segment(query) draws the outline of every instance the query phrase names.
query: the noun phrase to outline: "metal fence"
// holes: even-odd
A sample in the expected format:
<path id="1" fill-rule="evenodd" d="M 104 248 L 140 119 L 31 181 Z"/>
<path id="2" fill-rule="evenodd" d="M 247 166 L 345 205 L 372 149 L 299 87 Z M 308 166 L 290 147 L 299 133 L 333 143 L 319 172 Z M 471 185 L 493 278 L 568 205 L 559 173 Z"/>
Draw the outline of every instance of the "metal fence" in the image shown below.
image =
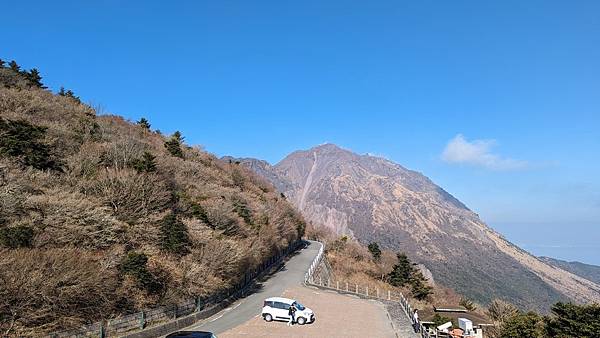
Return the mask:
<path id="1" fill-rule="evenodd" d="M 285 257 L 296 250 L 303 245 L 304 241 L 298 240 L 289 244 L 288 247 L 275 254 L 251 271 L 247 272 L 244 277 L 238 284 L 231 288 L 209 296 L 193 298 L 174 305 L 166 306 L 145 310 L 140 312 L 103 321 L 84 326 L 75 330 L 63 331 L 50 334 L 47 338 L 73 338 L 96 337 L 100 338 L 115 337 L 135 330 L 139 330 L 179 318 L 184 317 L 197 312 L 207 311 L 225 301 L 235 299 L 240 297 L 247 293 L 255 280 L 263 275 L 276 265 L 282 262 Z"/>
<path id="2" fill-rule="evenodd" d="M 413 325 L 415 324 L 412 314 L 413 310 L 410 304 L 402 293 L 385 289 L 374 288 L 345 281 L 333 280 L 329 278 L 323 278 L 315 273 L 329 269 L 325 256 L 324 246 L 323 244 L 304 277 L 305 284 L 313 285 L 317 287 L 331 289 L 343 293 L 353 294 L 358 296 L 382 300 L 397 302 L 401 305 L 404 313 Z M 432 338 L 428 331 L 419 321 L 419 333 L 422 338 Z"/>

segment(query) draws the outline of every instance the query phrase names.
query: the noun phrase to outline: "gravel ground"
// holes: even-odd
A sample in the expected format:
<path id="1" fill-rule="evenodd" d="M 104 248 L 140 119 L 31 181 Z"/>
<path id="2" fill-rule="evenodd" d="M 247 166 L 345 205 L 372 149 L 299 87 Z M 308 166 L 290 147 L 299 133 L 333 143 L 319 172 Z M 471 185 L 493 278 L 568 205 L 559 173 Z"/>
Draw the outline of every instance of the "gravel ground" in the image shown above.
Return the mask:
<path id="1" fill-rule="evenodd" d="M 396 338 L 396 334 L 389 319 L 385 306 L 379 301 L 367 300 L 323 290 L 298 286 L 288 289 L 283 293 L 283 297 L 296 299 L 315 312 L 316 320 L 313 324 L 286 326 L 286 322 L 265 322 L 260 316 L 260 309 L 256 310 L 257 314 L 254 318 L 235 328 L 219 334 L 219 338 L 244 337 L 345 337 Z"/>

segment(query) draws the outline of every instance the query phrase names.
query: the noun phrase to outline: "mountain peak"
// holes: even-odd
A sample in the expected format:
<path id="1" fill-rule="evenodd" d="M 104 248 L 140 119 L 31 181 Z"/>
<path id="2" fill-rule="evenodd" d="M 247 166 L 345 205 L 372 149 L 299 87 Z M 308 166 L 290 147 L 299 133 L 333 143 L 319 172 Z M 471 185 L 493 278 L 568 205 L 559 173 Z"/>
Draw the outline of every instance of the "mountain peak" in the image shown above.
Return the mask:
<path id="1" fill-rule="evenodd" d="M 312 153 L 314 152 L 321 153 L 350 153 L 354 154 L 351 150 L 345 149 L 335 144 L 331 143 L 325 143 L 318 145 L 311 148 L 307 151 Z"/>
<path id="2" fill-rule="evenodd" d="M 549 308 L 554 301 L 566 299 L 565 295 L 577 301 L 598 301 L 599 285 L 544 264 L 512 245 L 483 223 L 475 213 L 425 176 L 384 158 L 370 155 L 360 155 L 331 143 L 325 143 L 309 149 L 294 152 L 271 168 L 252 168 L 276 185 L 289 201 L 295 205 L 308 221 L 315 225 L 325 227 L 340 235 L 349 235 L 364 243 L 378 242 L 382 247 L 406 252 L 416 261 L 424 264 L 433 272 L 437 279 L 445 281 L 446 285 L 483 303 L 487 303 L 496 297 L 509 299 L 524 308 Z M 477 288 L 464 282 L 469 280 L 477 281 Z M 505 287 L 508 285 L 520 285 L 517 289 Z M 502 282 L 493 276 L 503 276 Z M 566 285 L 579 285 L 569 289 Z"/>

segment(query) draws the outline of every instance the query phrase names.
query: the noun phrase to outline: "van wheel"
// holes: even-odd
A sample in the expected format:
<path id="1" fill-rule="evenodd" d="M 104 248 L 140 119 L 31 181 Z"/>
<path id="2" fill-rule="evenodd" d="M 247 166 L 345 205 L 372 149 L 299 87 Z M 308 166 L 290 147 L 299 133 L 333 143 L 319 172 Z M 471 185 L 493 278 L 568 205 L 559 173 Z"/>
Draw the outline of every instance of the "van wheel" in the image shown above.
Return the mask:
<path id="1" fill-rule="evenodd" d="M 306 319 L 304 317 L 300 317 L 297 319 L 297 323 L 300 325 L 304 325 L 306 323 Z"/>
<path id="2" fill-rule="evenodd" d="M 268 314 L 265 314 L 264 316 L 264 320 L 268 322 L 271 322 L 273 319 L 272 315 Z"/>

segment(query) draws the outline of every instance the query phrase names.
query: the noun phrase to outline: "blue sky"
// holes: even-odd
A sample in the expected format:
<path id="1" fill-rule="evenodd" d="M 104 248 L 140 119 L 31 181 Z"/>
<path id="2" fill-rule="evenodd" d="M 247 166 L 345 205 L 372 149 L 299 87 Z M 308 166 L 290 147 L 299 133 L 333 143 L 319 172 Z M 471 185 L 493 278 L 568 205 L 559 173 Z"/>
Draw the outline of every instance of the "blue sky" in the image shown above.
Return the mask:
<path id="1" fill-rule="evenodd" d="M 600 21 L 599 1 L 222 1 L 21 1 L 11 3 L 10 13 L 1 20 L 0 59 L 16 59 L 24 68 L 39 67 L 47 85 L 55 89 L 63 85 L 104 110 L 136 120 L 143 116 L 164 133 L 180 130 L 190 144 L 199 144 L 217 155 L 250 156 L 276 162 L 290 152 L 330 141 L 358 152 L 379 154 L 426 175 L 467 204 L 489 224 L 533 253 L 600 264 Z"/>

